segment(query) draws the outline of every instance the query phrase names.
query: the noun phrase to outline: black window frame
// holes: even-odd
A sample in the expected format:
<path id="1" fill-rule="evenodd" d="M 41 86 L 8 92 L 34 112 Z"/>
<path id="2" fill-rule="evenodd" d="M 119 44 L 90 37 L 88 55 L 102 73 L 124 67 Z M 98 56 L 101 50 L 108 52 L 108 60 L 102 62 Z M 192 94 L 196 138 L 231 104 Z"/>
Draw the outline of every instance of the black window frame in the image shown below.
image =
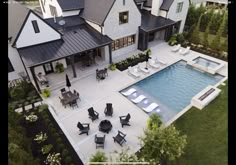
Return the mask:
<path id="1" fill-rule="evenodd" d="M 178 3 L 177 4 L 176 13 L 178 13 L 182 12 L 182 10 L 184 2 L 180 2 Z"/>
<path id="2" fill-rule="evenodd" d="M 135 44 L 136 36 L 136 34 L 135 34 L 128 36 L 114 40 L 112 44 L 112 51 L 120 49 L 131 45 Z"/>
<path id="3" fill-rule="evenodd" d="M 40 32 L 37 21 L 36 20 L 32 20 L 32 25 L 35 33 L 40 33 Z"/>
<path id="4" fill-rule="evenodd" d="M 13 72 L 15 71 L 13 66 L 9 58 L 8 59 L 8 73 Z"/>
<path id="5" fill-rule="evenodd" d="M 119 25 L 121 25 L 125 24 L 129 22 L 129 11 L 123 11 L 125 12 L 120 12 L 119 15 Z M 126 14 L 127 12 L 127 21 L 123 21 L 125 20 L 124 17 Z"/>

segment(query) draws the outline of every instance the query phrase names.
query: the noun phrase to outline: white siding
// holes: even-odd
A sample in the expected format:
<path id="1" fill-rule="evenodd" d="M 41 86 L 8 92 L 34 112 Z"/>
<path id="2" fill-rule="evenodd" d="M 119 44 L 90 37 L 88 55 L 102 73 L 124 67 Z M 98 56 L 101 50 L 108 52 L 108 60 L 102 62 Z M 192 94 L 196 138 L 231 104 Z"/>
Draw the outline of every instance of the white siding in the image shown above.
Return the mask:
<path id="1" fill-rule="evenodd" d="M 16 47 L 19 48 L 34 45 L 42 43 L 51 41 L 56 40 L 61 38 L 60 34 L 53 29 L 39 18 L 33 13 L 31 13 L 28 18 L 28 19 L 25 24 L 16 43 Z M 40 31 L 39 33 L 35 33 L 34 30 L 32 23 L 32 20 L 36 20 Z"/>
<path id="2" fill-rule="evenodd" d="M 162 4 L 162 0 L 152 0 L 152 5 L 151 14 L 157 16 L 159 16 L 160 5 Z"/>
<path id="3" fill-rule="evenodd" d="M 12 44 L 8 44 L 8 57 L 14 69 L 14 71 L 13 72 L 9 72 L 8 75 L 8 80 L 12 80 L 20 78 L 20 75 L 19 77 L 18 73 L 23 72 L 25 72 L 26 76 L 27 74 L 25 70 L 22 62 L 19 55 L 17 50 L 10 45 Z"/>
<path id="4" fill-rule="evenodd" d="M 123 1 L 119 0 L 114 2 L 114 4 L 104 23 L 103 33 L 104 35 L 108 35 L 111 39 L 115 40 L 121 38 L 135 34 L 136 34 L 135 42 L 136 43 L 132 45 L 112 52 L 112 54 L 113 58 L 119 55 L 121 55 L 131 51 L 137 50 L 138 38 L 138 28 L 141 24 L 141 14 L 133 0 L 126 0 L 125 2 L 125 6 L 123 5 Z M 127 11 L 129 12 L 128 21 L 128 23 L 123 24 L 119 25 L 119 14 L 120 12 L 124 12 Z M 106 54 L 106 57 L 108 57 L 108 54 Z"/>
<path id="5" fill-rule="evenodd" d="M 181 21 L 181 23 L 179 33 L 182 33 L 183 31 L 184 26 L 188 10 L 189 6 L 189 0 L 174 0 L 170 8 L 168 13 L 167 18 L 171 19 L 175 21 Z M 178 13 L 176 13 L 177 5 L 180 2 L 184 2 L 183 4 L 182 11 Z"/>
<path id="6" fill-rule="evenodd" d="M 75 15 L 79 15 L 80 11 L 81 10 L 74 10 L 72 11 L 65 11 L 62 13 L 63 17 L 71 16 Z"/>
<path id="7" fill-rule="evenodd" d="M 98 25 L 92 22 L 85 20 L 87 23 L 100 33 L 101 33 L 101 27 Z"/>
<path id="8" fill-rule="evenodd" d="M 62 16 L 63 12 L 62 14 L 62 10 L 60 6 L 57 1 L 58 0 L 45 0 L 45 6 L 44 4 L 45 12 L 43 12 L 42 5 L 41 8 L 41 9 L 43 13 L 43 17 L 45 18 L 49 18 L 53 17 L 51 14 L 50 10 L 49 5 L 56 7 L 57 12 L 58 16 Z M 41 3 L 39 0 L 40 4 L 41 5 Z"/>

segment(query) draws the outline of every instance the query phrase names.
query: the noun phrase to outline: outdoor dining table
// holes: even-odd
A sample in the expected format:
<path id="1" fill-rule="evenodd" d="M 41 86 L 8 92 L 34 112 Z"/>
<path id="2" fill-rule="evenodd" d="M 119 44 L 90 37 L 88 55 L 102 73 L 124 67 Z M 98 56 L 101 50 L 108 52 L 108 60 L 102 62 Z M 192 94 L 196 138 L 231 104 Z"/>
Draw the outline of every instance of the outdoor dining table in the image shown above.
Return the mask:
<path id="1" fill-rule="evenodd" d="M 72 93 L 71 91 L 67 91 L 67 92 L 62 93 L 62 98 L 63 96 L 64 102 L 65 104 L 69 104 L 73 101 L 79 99 L 79 95 L 78 97 L 77 95 Z"/>

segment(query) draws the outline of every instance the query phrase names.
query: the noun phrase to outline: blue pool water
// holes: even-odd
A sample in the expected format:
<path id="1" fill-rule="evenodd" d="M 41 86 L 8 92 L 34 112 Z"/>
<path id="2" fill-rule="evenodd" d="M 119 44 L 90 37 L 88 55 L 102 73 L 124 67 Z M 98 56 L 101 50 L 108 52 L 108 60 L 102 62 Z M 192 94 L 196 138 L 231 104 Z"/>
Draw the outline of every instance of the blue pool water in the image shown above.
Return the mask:
<path id="1" fill-rule="evenodd" d="M 192 61 L 194 61 L 198 64 L 204 67 L 209 67 L 214 68 L 220 65 L 219 63 L 212 61 L 202 57 L 197 57 L 197 58 Z"/>
<path id="2" fill-rule="evenodd" d="M 125 91 L 130 88 L 136 88 L 140 93 L 138 94 L 144 94 L 151 102 L 155 102 L 162 106 L 159 108 L 166 107 L 163 109 L 168 109 L 169 113 L 168 119 L 169 119 L 182 110 L 188 105 L 190 104 L 192 97 L 198 93 L 209 85 L 214 85 L 218 82 L 224 77 L 218 74 L 214 75 L 208 74 L 195 69 L 191 66 L 187 65 L 185 61 L 180 61 L 176 63 L 147 78 L 129 87 L 124 90 Z M 161 114 L 164 115 L 166 114 Z"/>

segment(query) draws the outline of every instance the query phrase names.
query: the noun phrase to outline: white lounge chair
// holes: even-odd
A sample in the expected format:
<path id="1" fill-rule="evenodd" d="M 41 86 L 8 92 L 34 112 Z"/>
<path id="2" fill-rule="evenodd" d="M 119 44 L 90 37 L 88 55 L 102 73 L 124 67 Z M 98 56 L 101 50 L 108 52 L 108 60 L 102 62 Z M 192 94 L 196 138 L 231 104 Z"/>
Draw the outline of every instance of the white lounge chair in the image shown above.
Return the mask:
<path id="1" fill-rule="evenodd" d="M 159 63 L 163 65 L 169 64 L 167 62 L 163 60 L 156 57 L 155 62 L 157 63 Z"/>
<path id="2" fill-rule="evenodd" d="M 138 65 L 139 70 L 145 73 L 150 73 L 150 70 L 144 68 L 140 62 Z"/>
<path id="3" fill-rule="evenodd" d="M 160 65 L 156 63 L 153 59 L 149 59 L 149 61 L 148 61 L 150 66 L 154 68 L 159 68 L 160 66 Z"/>
<path id="4" fill-rule="evenodd" d="M 123 92 L 121 92 L 121 93 L 126 96 L 128 96 L 137 91 L 135 90 L 137 89 L 131 88 L 127 91 Z"/>
<path id="5" fill-rule="evenodd" d="M 159 106 L 158 104 L 154 103 L 151 104 L 147 107 L 146 108 L 142 108 L 144 111 L 149 112 L 153 111 L 153 110 Z"/>
<path id="6" fill-rule="evenodd" d="M 133 76 L 136 78 L 140 77 L 140 75 L 137 68 L 128 67 L 128 72 Z"/>
<path id="7" fill-rule="evenodd" d="M 179 44 L 175 46 L 174 47 L 172 50 L 172 52 L 176 52 L 180 49 L 181 45 Z"/>
<path id="8" fill-rule="evenodd" d="M 185 54 L 189 53 L 190 49 L 189 45 L 186 49 L 183 49 L 179 50 L 180 54 L 183 55 L 187 55 Z"/>
<path id="9" fill-rule="evenodd" d="M 146 98 L 147 97 L 143 95 L 139 95 L 137 98 L 133 99 L 131 99 L 134 103 L 138 103 L 142 101 L 142 100 Z"/>

